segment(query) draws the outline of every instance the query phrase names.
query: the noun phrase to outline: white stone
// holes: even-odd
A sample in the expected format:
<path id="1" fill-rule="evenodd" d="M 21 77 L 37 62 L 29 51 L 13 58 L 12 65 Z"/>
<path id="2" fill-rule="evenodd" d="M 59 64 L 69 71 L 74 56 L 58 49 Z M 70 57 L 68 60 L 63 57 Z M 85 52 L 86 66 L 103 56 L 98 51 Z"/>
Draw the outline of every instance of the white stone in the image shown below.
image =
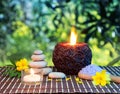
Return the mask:
<path id="1" fill-rule="evenodd" d="M 42 72 L 44 74 L 42 75 L 47 75 L 52 72 L 52 68 L 43 68 L 37 69 L 39 68 L 33 68 L 34 72 L 34 73 L 38 73 Z"/>
<path id="2" fill-rule="evenodd" d="M 33 61 L 37 61 L 44 60 L 45 59 L 45 55 L 41 54 L 42 55 L 32 55 L 31 58 Z"/>
<path id="3" fill-rule="evenodd" d="M 42 68 L 47 66 L 47 62 L 43 61 L 32 61 L 34 62 L 30 62 L 29 65 L 30 67 L 35 68 Z"/>
<path id="4" fill-rule="evenodd" d="M 39 55 L 43 53 L 43 51 L 39 50 L 35 50 L 34 53 L 35 55 Z"/>
<path id="5" fill-rule="evenodd" d="M 52 72 L 50 73 L 49 74 L 49 78 L 65 78 L 66 76 L 64 73 L 60 72 Z"/>

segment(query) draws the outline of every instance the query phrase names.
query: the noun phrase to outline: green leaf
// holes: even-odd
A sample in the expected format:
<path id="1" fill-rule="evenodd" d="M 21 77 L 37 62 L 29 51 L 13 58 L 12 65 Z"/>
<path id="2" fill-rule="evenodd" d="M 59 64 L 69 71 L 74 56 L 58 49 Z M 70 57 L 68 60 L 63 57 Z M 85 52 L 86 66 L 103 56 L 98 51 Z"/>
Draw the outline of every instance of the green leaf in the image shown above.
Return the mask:
<path id="1" fill-rule="evenodd" d="M 16 70 L 14 66 L 13 66 L 6 68 L 6 71 L 4 73 L 4 75 L 7 75 L 11 78 L 16 77 L 20 78 L 21 76 L 21 72 Z"/>

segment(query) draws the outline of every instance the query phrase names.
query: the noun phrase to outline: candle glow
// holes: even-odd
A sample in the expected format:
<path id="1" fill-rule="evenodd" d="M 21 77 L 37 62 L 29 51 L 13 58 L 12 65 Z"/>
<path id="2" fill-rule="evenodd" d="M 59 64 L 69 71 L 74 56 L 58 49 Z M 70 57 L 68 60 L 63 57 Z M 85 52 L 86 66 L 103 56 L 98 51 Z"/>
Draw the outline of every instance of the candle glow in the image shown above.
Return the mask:
<path id="1" fill-rule="evenodd" d="M 42 75 L 34 74 L 34 71 L 31 67 L 30 72 L 30 74 L 28 74 L 24 75 L 23 80 L 25 82 L 30 83 L 34 83 L 35 85 L 36 82 L 40 83 L 38 82 L 42 80 Z"/>
<path id="2" fill-rule="evenodd" d="M 71 32 L 70 41 L 70 45 L 75 45 L 76 44 L 77 34 L 76 35 L 75 30 L 76 32 L 75 27 L 72 27 Z"/>

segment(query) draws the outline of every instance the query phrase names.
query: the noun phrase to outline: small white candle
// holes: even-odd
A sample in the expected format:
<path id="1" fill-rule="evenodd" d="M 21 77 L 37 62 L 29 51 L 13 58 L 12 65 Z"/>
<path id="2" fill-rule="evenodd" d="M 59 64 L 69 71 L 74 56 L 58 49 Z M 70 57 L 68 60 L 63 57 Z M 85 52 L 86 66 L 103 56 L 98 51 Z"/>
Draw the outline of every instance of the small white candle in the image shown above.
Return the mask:
<path id="1" fill-rule="evenodd" d="M 30 72 L 31 74 L 30 75 L 26 75 L 23 77 L 23 81 L 26 82 L 37 82 L 41 80 L 43 78 L 40 78 L 40 75 L 34 74 L 34 72 L 31 68 Z"/>

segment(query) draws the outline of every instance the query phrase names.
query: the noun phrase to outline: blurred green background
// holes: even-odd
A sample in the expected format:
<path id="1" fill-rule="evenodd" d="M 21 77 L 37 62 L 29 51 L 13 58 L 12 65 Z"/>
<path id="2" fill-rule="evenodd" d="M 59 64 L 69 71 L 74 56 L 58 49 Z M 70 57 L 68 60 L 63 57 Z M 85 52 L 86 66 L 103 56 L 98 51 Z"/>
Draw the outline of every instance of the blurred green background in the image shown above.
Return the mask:
<path id="1" fill-rule="evenodd" d="M 120 1 L 118 0 L 0 0 L 0 66 L 4 66 L 13 64 L 18 60 L 25 57 L 26 58 L 30 61 L 31 61 L 31 56 L 34 50 L 38 49 L 43 50 L 43 51 L 46 56 L 46 62 L 47 60 L 49 66 L 53 66 L 52 59 L 52 54 L 54 47 L 58 42 L 62 42 L 66 41 L 69 42 L 70 30 L 72 26 L 75 26 L 77 30 L 78 36 L 78 42 L 84 42 L 88 43 L 92 51 L 93 56 L 92 59 L 92 63 L 103 66 L 111 65 L 112 66 L 119 66 L 120 64 Z"/>

